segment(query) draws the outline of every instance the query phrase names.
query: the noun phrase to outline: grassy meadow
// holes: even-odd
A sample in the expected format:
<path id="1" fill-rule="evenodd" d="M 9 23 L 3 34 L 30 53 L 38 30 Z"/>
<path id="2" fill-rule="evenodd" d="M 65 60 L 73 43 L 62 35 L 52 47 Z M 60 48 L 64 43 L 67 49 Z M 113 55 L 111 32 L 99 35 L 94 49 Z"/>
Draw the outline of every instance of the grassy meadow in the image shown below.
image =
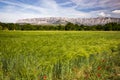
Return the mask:
<path id="1" fill-rule="evenodd" d="M 0 31 L 0 80 L 120 80 L 120 31 Z"/>

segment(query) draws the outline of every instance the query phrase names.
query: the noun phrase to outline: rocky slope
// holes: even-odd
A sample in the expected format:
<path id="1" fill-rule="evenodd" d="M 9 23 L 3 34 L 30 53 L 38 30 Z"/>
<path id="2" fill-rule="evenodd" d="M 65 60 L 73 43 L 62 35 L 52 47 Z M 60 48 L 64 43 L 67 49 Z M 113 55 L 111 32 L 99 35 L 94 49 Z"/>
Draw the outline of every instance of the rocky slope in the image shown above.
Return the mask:
<path id="1" fill-rule="evenodd" d="M 58 17 L 47 17 L 45 18 L 37 18 L 25 19 L 21 19 L 16 22 L 17 23 L 23 23 L 21 24 L 28 23 L 37 25 L 42 24 L 66 24 L 67 22 L 71 22 L 77 24 L 89 25 L 93 25 L 104 24 L 112 22 L 120 23 L 120 18 L 105 17 L 90 18 L 72 18 Z"/>

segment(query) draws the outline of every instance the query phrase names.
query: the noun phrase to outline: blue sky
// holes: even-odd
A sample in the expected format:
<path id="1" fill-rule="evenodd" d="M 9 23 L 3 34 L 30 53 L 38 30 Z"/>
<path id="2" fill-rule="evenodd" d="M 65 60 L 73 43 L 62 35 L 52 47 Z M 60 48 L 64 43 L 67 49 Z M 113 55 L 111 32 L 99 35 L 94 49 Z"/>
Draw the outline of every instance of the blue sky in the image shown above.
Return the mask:
<path id="1" fill-rule="evenodd" d="M 120 0 L 0 0 L 0 21 L 3 22 L 16 22 L 16 20 L 21 19 L 27 18 L 31 18 L 48 17 L 74 17 L 85 18 L 102 17 L 115 17 L 120 18 Z"/>

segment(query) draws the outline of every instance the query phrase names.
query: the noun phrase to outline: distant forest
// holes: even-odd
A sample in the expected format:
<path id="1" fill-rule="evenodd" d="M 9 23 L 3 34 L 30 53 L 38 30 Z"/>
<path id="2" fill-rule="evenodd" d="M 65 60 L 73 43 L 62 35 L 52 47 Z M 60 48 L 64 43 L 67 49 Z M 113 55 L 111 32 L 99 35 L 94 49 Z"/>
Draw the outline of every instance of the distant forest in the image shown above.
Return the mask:
<path id="1" fill-rule="evenodd" d="M 54 30 L 69 31 L 90 31 L 88 30 L 93 31 L 120 31 L 120 22 L 119 24 L 117 23 L 108 23 L 104 25 L 95 25 L 91 26 L 83 25 L 74 24 L 69 22 L 65 25 L 60 25 L 62 24 L 56 25 L 37 25 L 25 24 L 21 24 L 7 23 L 0 23 L 0 30 Z"/>

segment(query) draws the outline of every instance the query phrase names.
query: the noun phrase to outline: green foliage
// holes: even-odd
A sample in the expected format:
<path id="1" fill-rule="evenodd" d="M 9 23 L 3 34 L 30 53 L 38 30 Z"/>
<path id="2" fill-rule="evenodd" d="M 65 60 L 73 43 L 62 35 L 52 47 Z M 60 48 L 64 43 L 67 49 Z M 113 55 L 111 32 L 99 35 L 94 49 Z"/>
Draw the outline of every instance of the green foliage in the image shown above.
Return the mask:
<path id="1" fill-rule="evenodd" d="M 2 30 L 2 26 L 0 24 L 0 30 Z"/>
<path id="2" fill-rule="evenodd" d="M 59 30 L 64 31 L 62 30 L 70 31 L 74 31 L 72 30 L 76 31 L 80 31 L 84 30 L 89 31 L 89 30 L 96 31 L 120 31 L 120 24 L 116 23 L 108 23 L 104 25 L 95 25 L 91 26 L 83 25 L 74 24 L 70 22 L 69 22 L 65 25 L 60 25 L 62 24 L 56 25 L 38 25 L 24 24 L 20 24 L 6 23 L 0 23 L 0 24 L 3 28 L 4 31 L 5 29 L 12 30 Z"/>
<path id="3" fill-rule="evenodd" d="M 65 30 L 75 30 L 75 25 L 72 23 L 68 22 L 65 27 Z"/>

